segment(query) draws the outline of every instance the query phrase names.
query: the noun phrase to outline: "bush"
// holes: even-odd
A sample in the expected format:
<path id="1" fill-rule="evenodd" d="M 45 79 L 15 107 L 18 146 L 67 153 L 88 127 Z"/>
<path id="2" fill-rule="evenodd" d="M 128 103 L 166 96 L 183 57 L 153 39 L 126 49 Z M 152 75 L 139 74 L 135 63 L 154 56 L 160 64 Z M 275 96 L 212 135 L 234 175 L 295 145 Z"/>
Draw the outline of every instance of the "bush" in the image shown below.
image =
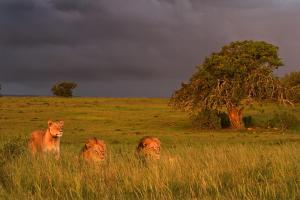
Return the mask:
<path id="1" fill-rule="evenodd" d="M 65 97 L 72 97 L 73 95 L 73 94 L 72 90 L 76 88 L 77 86 L 77 84 L 73 82 L 61 82 L 56 84 L 52 87 L 52 90 L 51 88 L 52 93 L 56 96 Z"/>
<path id="2" fill-rule="evenodd" d="M 292 100 L 296 103 L 300 103 L 300 83 L 299 85 L 294 87 L 293 90 L 293 91 L 291 95 Z"/>
<path id="3" fill-rule="evenodd" d="M 245 128 L 249 128 L 254 126 L 254 124 L 252 116 L 244 116 L 242 119 L 242 120 L 244 124 Z"/>
<path id="4" fill-rule="evenodd" d="M 7 190 L 10 190 L 11 188 L 12 177 L 11 176 L 8 167 L 14 160 L 20 157 L 25 154 L 27 145 L 27 140 L 24 139 L 20 137 L 15 137 L 10 140 L 4 144 L 2 148 L 0 150 L 0 186 L 1 186 Z"/>
<path id="5" fill-rule="evenodd" d="M 299 121 L 295 115 L 286 111 L 281 111 L 283 112 L 276 112 L 274 113 L 272 118 L 270 119 L 268 123 L 269 127 L 274 128 L 279 128 L 283 130 L 286 129 L 290 129 L 295 127 L 298 125 Z"/>
<path id="6" fill-rule="evenodd" d="M 288 87 L 293 88 L 293 90 L 289 93 L 291 99 L 295 102 L 299 103 L 300 101 L 300 71 L 295 71 L 297 72 L 292 72 L 284 76 L 281 80 L 284 85 Z"/>
<path id="7" fill-rule="evenodd" d="M 227 113 L 225 112 L 219 112 L 219 113 L 218 115 L 221 121 L 221 127 L 224 128 L 229 128 L 231 125 L 229 117 Z"/>
<path id="8" fill-rule="evenodd" d="M 0 150 L 0 165 L 2 165 L 9 161 L 13 160 L 19 157 L 25 153 L 27 148 L 27 140 L 21 137 L 14 137 L 3 145 L 3 146 Z"/>
<path id="9" fill-rule="evenodd" d="M 203 110 L 203 111 L 199 113 L 196 115 L 192 116 L 192 121 L 193 125 L 197 127 L 197 128 L 206 129 L 217 129 L 221 128 L 221 120 L 219 116 L 218 115 L 218 111 L 214 110 Z"/>

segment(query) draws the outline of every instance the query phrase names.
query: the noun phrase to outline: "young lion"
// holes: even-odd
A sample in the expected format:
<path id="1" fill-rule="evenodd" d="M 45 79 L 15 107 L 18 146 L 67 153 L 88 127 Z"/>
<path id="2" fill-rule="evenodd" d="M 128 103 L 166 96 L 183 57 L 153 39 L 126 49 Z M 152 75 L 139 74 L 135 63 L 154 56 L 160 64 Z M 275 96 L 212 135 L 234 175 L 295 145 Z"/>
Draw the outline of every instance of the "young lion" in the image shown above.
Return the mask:
<path id="1" fill-rule="evenodd" d="M 155 137 L 145 136 L 147 137 L 142 138 L 140 141 L 136 150 L 136 154 L 140 157 L 156 159 L 160 159 L 160 146 L 161 144 L 159 139 Z"/>
<path id="2" fill-rule="evenodd" d="M 38 152 L 50 152 L 55 154 L 56 158 L 60 158 L 60 138 L 63 134 L 62 127 L 63 129 L 64 122 L 62 121 L 58 121 L 54 122 L 50 120 L 48 122 L 48 126 L 47 130 L 43 131 L 35 131 L 31 133 L 31 136 L 29 140 L 28 147 L 32 154 L 34 155 Z"/>
<path id="3" fill-rule="evenodd" d="M 88 140 L 82 149 L 80 153 L 81 156 L 84 160 L 89 161 L 102 161 L 105 159 L 106 149 L 106 145 L 104 141 L 102 140 L 100 140 L 95 137 L 88 139 Z"/>

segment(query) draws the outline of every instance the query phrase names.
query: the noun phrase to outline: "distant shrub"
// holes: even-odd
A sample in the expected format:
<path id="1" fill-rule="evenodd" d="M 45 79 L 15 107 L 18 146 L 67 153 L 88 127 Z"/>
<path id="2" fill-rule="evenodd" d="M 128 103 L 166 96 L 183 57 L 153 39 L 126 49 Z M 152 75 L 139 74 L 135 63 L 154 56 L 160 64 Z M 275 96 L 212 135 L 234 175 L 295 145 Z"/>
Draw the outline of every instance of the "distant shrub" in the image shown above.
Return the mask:
<path id="1" fill-rule="evenodd" d="M 210 110 L 206 109 L 208 110 L 204 110 L 196 115 L 193 115 L 191 119 L 192 119 L 192 122 L 195 127 L 203 129 L 220 129 L 221 127 L 221 120 L 219 116 L 218 115 L 218 111 L 214 110 Z"/>
<path id="2" fill-rule="evenodd" d="M 245 128 L 249 128 L 254 126 L 254 124 L 252 116 L 244 116 L 242 119 L 242 120 L 244 124 Z"/>
<path id="3" fill-rule="evenodd" d="M 272 118 L 269 121 L 268 125 L 272 128 L 289 129 L 296 127 L 298 125 L 299 121 L 295 115 L 286 111 L 281 111 L 283 112 L 276 112 L 274 113 Z"/>
<path id="4" fill-rule="evenodd" d="M 73 82 L 61 82 L 56 84 L 52 87 L 52 90 L 51 88 L 52 93 L 56 96 L 65 97 L 72 97 L 73 95 L 73 94 L 72 90 L 76 88 L 77 86 L 77 84 Z"/>
<path id="5" fill-rule="evenodd" d="M 225 112 L 219 112 L 218 115 L 221 121 L 220 120 L 221 126 L 221 128 L 229 128 L 231 125 L 229 117 L 227 113 Z"/>

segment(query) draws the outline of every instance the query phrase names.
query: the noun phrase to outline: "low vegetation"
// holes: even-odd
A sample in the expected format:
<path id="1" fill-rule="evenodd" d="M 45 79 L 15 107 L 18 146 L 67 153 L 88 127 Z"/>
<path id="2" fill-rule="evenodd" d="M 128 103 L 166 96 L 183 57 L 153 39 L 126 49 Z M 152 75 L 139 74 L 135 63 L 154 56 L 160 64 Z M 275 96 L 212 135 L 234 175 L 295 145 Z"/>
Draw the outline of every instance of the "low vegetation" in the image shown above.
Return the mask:
<path id="1" fill-rule="evenodd" d="M 287 74 L 281 79 L 282 83 L 288 87 L 292 88 L 292 90 L 289 95 L 290 95 L 290 98 L 295 102 L 300 103 L 300 71 L 295 71 L 293 72 L 289 72 L 291 73 Z"/>
<path id="2" fill-rule="evenodd" d="M 171 110 L 168 104 L 168 99 L 120 99 L 98 98 L 45 98 L 37 97 L 27 98 L 1 97 L 0 102 L 0 198 L 9 199 L 189 199 L 299 199 L 300 189 L 300 144 L 299 123 L 288 129 L 268 127 L 269 122 L 275 115 L 275 111 L 282 113 L 286 112 L 300 119 L 300 106 L 291 107 L 277 107 L 272 104 L 254 105 L 245 109 L 245 117 L 250 116 L 253 124 L 251 129 L 237 130 L 227 129 L 209 130 L 196 128 L 186 113 Z M 64 135 L 61 139 L 61 159 L 57 160 L 52 157 L 42 157 L 32 158 L 25 147 L 31 131 L 46 127 L 48 119 L 65 121 Z M 159 160 L 148 162 L 141 162 L 135 155 L 135 150 L 140 139 L 148 134 L 161 139 L 161 155 Z M 79 153 L 87 139 L 92 137 L 96 137 L 105 141 L 107 149 L 105 160 L 96 165 L 80 160 Z"/>
<path id="3" fill-rule="evenodd" d="M 76 154 L 65 152 L 60 160 L 40 158 L 34 159 L 26 155 L 9 162 L 1 169 L 1 191 L 3 198 L 20 199 L 126 199 L 254 199 L 300 199 L 300 174 L 299 170 L 300 164 L 300 145 L 296 144 L 252 145 L 243 145 L 239 144 L 231 145 L 205 145 L 198 149 L 181 147 L 164 151 L 160 160 L 146 163 L 139 162 L 129 149 L 124 149 L 122 153 L 115 151 L 111 151 L 106 160 L 99 164 L 79 162 Z"/>

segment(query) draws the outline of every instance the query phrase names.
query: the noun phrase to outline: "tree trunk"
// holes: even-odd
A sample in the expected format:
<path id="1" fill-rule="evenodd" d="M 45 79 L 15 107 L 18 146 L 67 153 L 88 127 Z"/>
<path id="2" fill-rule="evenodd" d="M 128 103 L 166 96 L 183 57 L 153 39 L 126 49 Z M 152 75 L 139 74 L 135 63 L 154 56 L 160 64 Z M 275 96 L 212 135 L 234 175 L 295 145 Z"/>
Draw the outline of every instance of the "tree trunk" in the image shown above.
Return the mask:
<path id="1" fill-rule="evenodd" d="M 242 117 L 243 113 L 242 112 L 243 108 L 240 108 L 233 106 L 228 108 L 226 109 L 228 109 L 228 113 L 231 125 L 231 128 L 237 129 L 241 129 L 245 127 L 244 126 L 242 121 Z"/>

